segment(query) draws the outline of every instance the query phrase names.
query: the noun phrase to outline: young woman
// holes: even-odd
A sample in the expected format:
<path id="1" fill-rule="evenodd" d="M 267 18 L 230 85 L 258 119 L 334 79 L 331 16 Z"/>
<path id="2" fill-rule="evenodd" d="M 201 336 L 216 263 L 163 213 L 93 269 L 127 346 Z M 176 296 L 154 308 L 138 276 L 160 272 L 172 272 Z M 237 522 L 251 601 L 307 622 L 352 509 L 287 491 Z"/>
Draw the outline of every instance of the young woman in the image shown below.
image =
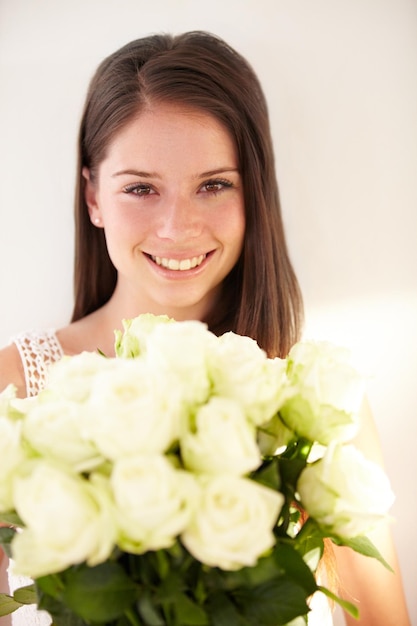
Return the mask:
<path id="1" fill-rule="evenodd" d="M 301 334 L 302 303 L 298 284 L 288 256 L 280 210 L 267 108 L 259 82 L 249 64 L 223 41 L 203 32 L 191 32 L 176 37 L 157 35 L 134 41 L 103 60 L 91 82 L 80 127 L 76 203 L 75 302 L 71 324 L 55 333 L 23 334 L 0 353 L 0 389 L 13 382 L 21 396 L 36 394 L 45 382 L 48 364 L 63 355 L 99 349 L 109 356 L 113 354 L 114 330 L 121 327 L 121 320 L 145 313 L 166 314 L 178 320 L 195 319 L 205 321 L 216 334 L 230 330 L 253 337 L 272 356 L 284 356 Z M 409 625 L 400 578 L 385 571 L 382 566 L 341 548 L 336 555 L 343 591 L 360 606 L 362 625 L 405 626 Z M 381 457 L 370 416 L 365 417 L 361 444 L 368 456 Z M 382 531 L 378 547 L 395 569 L 397 565 L 389 531 Z M 316 625 L 324 626 L 324 618 L 316 617 Z"/>

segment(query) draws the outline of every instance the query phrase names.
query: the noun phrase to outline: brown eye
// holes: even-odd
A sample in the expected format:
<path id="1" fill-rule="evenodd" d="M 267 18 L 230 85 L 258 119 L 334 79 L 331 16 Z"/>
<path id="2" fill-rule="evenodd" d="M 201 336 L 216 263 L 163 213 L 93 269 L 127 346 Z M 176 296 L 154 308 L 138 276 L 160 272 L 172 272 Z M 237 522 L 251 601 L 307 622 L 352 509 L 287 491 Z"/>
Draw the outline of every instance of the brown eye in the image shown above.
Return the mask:
<path id="1" fill-rule="evenodd" d="M 123 190 L 125 193 L 140 196 L 147 196 L 151 195 L 155 192 L 150 185 L 139 183 L 135 183 L 125 187 Z"/>
<path id="2" fill-rule="evenodd" d="M 229 181 L 221 179 L 213 179 L 215 180 L 210 180 L 203 184 L 201 189 L 206 192 L 215 194 L 220 192 L 227 188 L 230 188 L 234 185 Z"/>

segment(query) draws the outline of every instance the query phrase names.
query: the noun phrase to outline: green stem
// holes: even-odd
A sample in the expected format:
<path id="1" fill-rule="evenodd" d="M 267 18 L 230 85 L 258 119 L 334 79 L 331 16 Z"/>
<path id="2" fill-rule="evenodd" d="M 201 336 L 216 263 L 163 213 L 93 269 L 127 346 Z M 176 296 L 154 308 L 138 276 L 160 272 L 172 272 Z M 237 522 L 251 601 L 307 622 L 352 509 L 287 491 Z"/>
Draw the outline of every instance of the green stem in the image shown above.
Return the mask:
<path id="1" fill-rule="evenodd" d="M 285 536 L 287 535 L 287 530 L 289 525 L 290 519 L 290 506 L 286 503 L 283 508 L 281 513 L 282 517 L 282 522 L 279 526 L 280 534 L 281 534 Z"/>
<path id="2" fill-rule="evenodd" d="M 124 614 L 125 616 L 133 626 L 142 626 L 141 622 L 140 622 L 138 617 L 133 610 L 132 608 L 126 610 Z"/>
<path id="3" fill-rule="evenodd" d="M 300 439 L 297 443 L 297 451 L 296 449 L 297 455 L 296 453 L 297 458 L 306 462 L 309 455 L 311 451 L 313 445 L 312 442 L 307 439 Z"/>

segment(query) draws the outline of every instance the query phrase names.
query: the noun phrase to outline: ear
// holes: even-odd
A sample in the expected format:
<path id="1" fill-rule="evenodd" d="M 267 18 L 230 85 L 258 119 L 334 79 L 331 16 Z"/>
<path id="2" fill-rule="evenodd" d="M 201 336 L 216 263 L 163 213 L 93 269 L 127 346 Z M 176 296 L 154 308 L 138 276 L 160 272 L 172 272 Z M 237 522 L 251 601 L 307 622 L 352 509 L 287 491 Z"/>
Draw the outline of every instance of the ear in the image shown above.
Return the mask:
<path id="1" fill-rule="evenodd" d="M 83 167 L 82 171 L 82 175 L 85 180 L 85 184 L 84 193 L 85 201 L 87 205 L 90 218 L 91 222 L 97 227 L 102 227 L 102 217 L 97 198 L 97 189 L 96 185 L 92 180 L 89 168 Z"/>

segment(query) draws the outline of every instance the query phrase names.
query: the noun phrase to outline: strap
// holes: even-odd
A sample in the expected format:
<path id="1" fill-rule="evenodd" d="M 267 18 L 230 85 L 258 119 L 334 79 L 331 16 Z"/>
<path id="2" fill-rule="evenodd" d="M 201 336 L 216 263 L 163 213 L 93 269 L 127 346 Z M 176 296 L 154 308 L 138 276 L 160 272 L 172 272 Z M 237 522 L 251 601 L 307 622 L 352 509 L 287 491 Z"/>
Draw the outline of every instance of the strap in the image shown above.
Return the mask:
<path id="1" fill-rule="evenodd" d="M 54 362 L 60 360 L 64 354 L 61 346 L 53 330 L 39 332 L 33 331 L 22 333 L 12 339 L 19 352 L 23 365 L 25 378 L 27 397 L 36 396 L 45 385 L 47 381 L 47 375 L 49 366 Z"/>

